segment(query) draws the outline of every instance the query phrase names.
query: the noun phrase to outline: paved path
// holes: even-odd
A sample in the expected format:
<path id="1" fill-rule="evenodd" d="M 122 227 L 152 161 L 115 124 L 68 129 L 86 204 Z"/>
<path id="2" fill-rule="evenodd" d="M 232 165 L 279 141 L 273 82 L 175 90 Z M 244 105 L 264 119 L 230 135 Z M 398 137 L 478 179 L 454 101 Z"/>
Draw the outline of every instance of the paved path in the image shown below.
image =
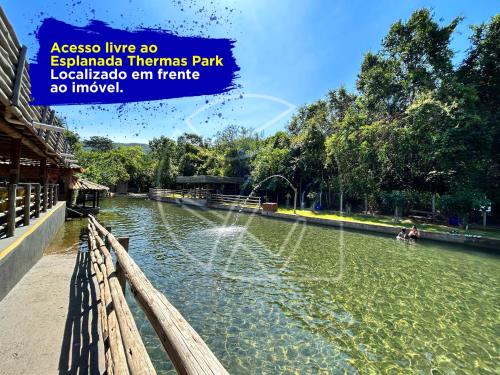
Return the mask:
<path id="1" fill-rule="evenodd" d="M 95 285 L 88 282 L 90 271 L 85 253 L 74 253 L 46 255 L 34 266 L 0 303 L 0 375 L 35 374 L 92 374 L 103 373 L 104 365 L 102 342 L 99 341 L 100 326 L 98 321 Z"/>

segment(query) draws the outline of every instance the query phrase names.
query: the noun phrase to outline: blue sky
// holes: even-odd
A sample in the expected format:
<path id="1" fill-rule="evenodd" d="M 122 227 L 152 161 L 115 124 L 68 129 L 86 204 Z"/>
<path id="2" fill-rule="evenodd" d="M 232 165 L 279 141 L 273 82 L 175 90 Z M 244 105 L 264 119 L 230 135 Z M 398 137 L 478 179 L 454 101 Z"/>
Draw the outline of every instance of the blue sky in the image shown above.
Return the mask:
<path id="1" fill-rule="evenodd" d="M 103 135 L 120 142 L 143 142 L 161 135 L 175 137 L 185 131 L 193 131 L 208 137 L 230 124 L 239 124 L 269 134 L 284 127 L 296 107 L 321 98 L 330 90 L 343 84 L 352 90 L 364 54 L 368 51 L 378 51 L 381 40 L 393 22 L 407 18 L 416 9 L 424 7 L 432 8 L 437 19 L 445 24 L 457 16 L 466 17 L 453 37 L 452 46 L 456 53 L 455 62 L 460 61 L 468 45 L 469 25 L 484 22 L 500 11 L 498 0 L 395 1 L 321 0 L 147 0 L 2 0 L 2 4 L 21 41 L 29 47 L 29 54 L 32 59 L 38 46 L 34 33 L 43 18 L 51 17 L 77 25 L 85 25 L 89 19 L 101 20 L 116 28 L 159 27 L 184 35 L 200 35 L 236 39 L 235 56 L 241 69 L 238 83 L 242 86 L 228 95 L 177 99 L 146 103 L 135 103 L 120 108 L 116 105 L 96 106 L 59 106 L 54 108 L 67 119 L 68 125 L 82 136 Z"/>

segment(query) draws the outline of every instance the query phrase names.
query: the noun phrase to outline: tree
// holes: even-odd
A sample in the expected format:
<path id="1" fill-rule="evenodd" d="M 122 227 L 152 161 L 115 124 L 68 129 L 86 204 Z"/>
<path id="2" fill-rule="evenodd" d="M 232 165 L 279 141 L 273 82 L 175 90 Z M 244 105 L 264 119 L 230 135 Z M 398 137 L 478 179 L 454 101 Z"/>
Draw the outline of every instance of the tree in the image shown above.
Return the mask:
<path id="1" fill-rule="evenodd" d="M 357 96 L 353 94 L 348 92 L 344 86 L 342 86 L 336 90 L 330 90 L 328 94 L 328 114 L 329 120 L 332 126 L 329 127 L 328 135 L 330 135 L 334 130 L 337 124 L 339 124 L 344 119 L 348 112 L 348 111 L 352 111 L 357 108 L 356 103 Z"/>
<path id="2" fill-rule="evenodd" d="M 125 147 L 123 146 L 109 152 L 110 156 L 114 158 L 115 157 L 119 159 L 121 164 L 124 168 L 129 176 L 129 180 L 136 184 L 140 191 L 145 191 L 151 184 L 153 177 L 153 164 L 151 159 L 145 154 L 144 149 L 140 146 L 129 146 Z"/>
<path id="3" fill-rule="evenodd" d="M 308 123 L 315 123 L 318 128 L 324 133 L 328 133 L 330 124 L 328 120 L 328 103 L 324 100 L 319 100 L 311 104 L 300 107 L 295 115 L 292 117 L 287 129 L 292 135 L 298 135 L 306 128 Z"/>
<path id="4" fill-rule="evenodd" d="M 111 186 L 115 185 L 119 182 L 124 182 L 129 181 L 130 177 L 118 154 L 110 152 L 90 151 L 82 150 L 77 156 L 80 163 L 84 170 L 83 177 L 102 185 Z"/>
<path id="5" fill-rule="evenodd" d="M 241 126 L 231 125 L 216 134 L 213 141 L 214 149 L 218 154 L 222 155 L 221 166 L 223 174 L 228 176 L 245 177 L 249 175 L 251 170 L 251 163 L 257 152 L 260 145 L 260 141 L 259 136 L 250 129 Z"/>
<path id="6" fill-rule="evenodd" d="M 156 187 L 166 187 L 173 183 L 177 174 L 177 169 L 174 161 L 176 150 L 176 143 L 169 138 L 162 136 L 149 141 L 149 144 L 151 151 L 149 156 L 152 162 L 153 174 L 153 180 Z"/>
<path id="7" fill-rule="evenodd" d="M 111 151 L 113 148 L 113 143 L 111 139 L 105 137 L 97 136 L 93 136 L 89 139 L 84 141 L 83 143 L 85 147 L 90 149 L 93 151 Z"/>
<path id="8" fill-rule="evenodd" d="M 378 158 L 377 150 L 374 146 L 376 144 L 380 123 L 368 124 L 365 116 L 351 109 L 347 111 L 343 118 L 338 124 L 337 131 L 326 139 L 326 166 L 330 174 L 333 185 L 343 192 L 354 198 L 364 198 L 370 194 L 371 202 L 376 199 L 372 196 L 377 193 L 379 189 L 380 164 Z"/>
<path id="9" fill-rule="evenodd" d="M 65 129 L 64 134 L 65 137 L 68 142 L 70 149 L 74 153 L 76 153 L 81 150 L 82 146 L 79 135 L 77 133 L 69 131 L 70 130 L 66 130 Z"/>
<path id="10" fill-rule="evenodd" d="M 389 32 L 383 41 L 381 50 L 375 54 L 370 52 L 366 54 L 358 77 L 357 86 L 362 95 L 362 102 L 374 119 L 395 118 L 407 108 L 417 96 L 423 93 L 438 89 L 453 75 L 453 67 L 451 59 L 453 54 L 449 44 L 451 35 L 461 20 L 459 16 L 447 25 L 441 27 L 433 20 L 431 12 L 427 9 L 422 9 L 414 12 L 407 22 L 399 21 L 392 25 Z"/>
<path id="11" fill-rule="evenodd" d="M 252 162 L 252 171 L 251 176 L 254 184 L 258 183 L 270 176 L 275 175 L 281 175 L 287 178 L 291 178 L 290 173 L 290 148 L 291 140 L 287 133 L 283 132 L 278 132 L 274 135 L 269 137 L 263 141 L 263 145 L 259 150 Z M 289 191 L 290 187 L 281 179 L 275 178 L 267 181 L 260 187 L 274 191 Z"/>
<path id="12" fill-rule="evenodd" d="M 482 153 L 481 174 L 477 177 L 483 191 L 496 203 L 500 203 L 500 155 L 498 151 L 500 147 L 500 96 L 500 15 L 495 15 L 488 23 L 484 23 L 477 26 L 472 26 L 473 34 L 471 38 L 471 47 L 458 72 L 458 79 L 472 88 L 478 97 L 477 110 L 481 119 L 479 132 L 490 139 L 490 143 L 483 140 L 480 146 Z"/>
<path id="13" fill-rule="evenodd" d="M 202 150 L 207 147 L 207 142 L 200 136 L 195 134 L 185 133 L 177 139 L 175 158 L 175 163 L 177 164 L 178 172 L 181 175 L 189 176 L 196 175 L 205 162 Z"/>
<path id="14" fill-rule="evenodd" d="M 468 223 L 471 212 L 475 211 L 479 211 L 490 205 L 491 201 L 485 197 L 483 193 L 473 189 L 461 188 L 457 190 L 441 196 L 438 204 L 443 212 L 450 214 L 458 215 L 462 219 L 462 223 L 465 227 Z"/>
<path id="15" fill-rule="evenodd" d="M 302 126 L 301 131 L 292 138 L 290 154 L 290 167 L 292 179 L 299 188 L 301 192 L 301 207 L 304 203 L 304 199 L 307 193 L 313 189 L 317 189 L 321 190 L 325 182 L 325 136 L 316 121 L 317 117 L 312 117 Z"/>

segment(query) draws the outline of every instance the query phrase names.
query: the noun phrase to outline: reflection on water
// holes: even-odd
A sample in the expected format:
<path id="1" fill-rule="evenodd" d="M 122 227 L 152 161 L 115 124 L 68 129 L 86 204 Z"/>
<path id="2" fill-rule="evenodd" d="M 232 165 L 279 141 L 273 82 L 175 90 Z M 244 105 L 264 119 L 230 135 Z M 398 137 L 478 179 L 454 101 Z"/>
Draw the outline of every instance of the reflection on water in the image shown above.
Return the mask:
<path id="1" fill-rule="evenodd" d="M 498 373 L 499 313 L 500 257 L 435 243 L 403 244 L 388 237 L 341 231 L 242 215 L 236 227 L 231 227 L 232 218 L 224 211 L 195 211 L 169 204 L 129 198 L 114 198 L 104 201 L 100 219 L 111 226 L 115 235 L 130 236 L 130 253 L 152 282 L 181 312 L 199 333 L 230 372 L 235 374 L 298 373 Z M 128 298 L 146 344 L 159 373 L 174 373 L 153 330 L 129 293 Z"/>
<path id="2" fill-rule="evenodd" d="M 81 243 L 80 238 L 81 233 L 83 229 L 87 226 L 87 219 L 75 219 L 70 221 L 66 221 L 65 223 L 57 233 L 54 239 L 44 252 L 44 254 L 66 253 L 70 252 L 74 252 L 78 251 L 81 247 L 86 248 L 86 245 Z"/>

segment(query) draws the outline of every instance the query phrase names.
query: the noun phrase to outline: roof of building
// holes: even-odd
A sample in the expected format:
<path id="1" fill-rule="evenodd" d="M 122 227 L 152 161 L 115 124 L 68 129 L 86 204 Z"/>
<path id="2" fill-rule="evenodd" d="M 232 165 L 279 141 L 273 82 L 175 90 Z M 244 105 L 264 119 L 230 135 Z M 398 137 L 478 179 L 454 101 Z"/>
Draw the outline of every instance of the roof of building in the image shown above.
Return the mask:
<path id="1" fill-rule="evenodd" d="M 1 84 L 0 89 L 0 159 L 11 162 L 12 155 L 11 150 L 16 147 L 20 148 L 19 164 L 24 165 L 39 165 L 41 158 L 45 158 L 49 167 L 56 168 L 71 168 L 76 159 L 71 153 L 71 147 L 65 135 L 66 130 L 64 121 L 56 115 L 54 111 L 48 107 L 34 106 L 29 102 L 32 95 L 27 48 L 20 43 L 15 32 L 2 7 L 0 5 L 0 33 L 3 39 L 2 46 L 2 63 L 0 67 Z"/>
<path id="2" fill-rule="evenodd" d="M 221 176 L 199 175 L 194 176 L 176 176 L 176 183 L 187 184 L 234 184 L 238 185 L 244 183 L 244 178 L 236 177 Z"/>
<path id="3" fill-rule="evenodd" d="M 109 187 L 107 187 L 85 179 L 77 177 L 73 177 L 70 186 L 70 188 L 76 190 L 76 189 L 81 190 L 90 190 L 105 191 L 109 191 Z"/>

